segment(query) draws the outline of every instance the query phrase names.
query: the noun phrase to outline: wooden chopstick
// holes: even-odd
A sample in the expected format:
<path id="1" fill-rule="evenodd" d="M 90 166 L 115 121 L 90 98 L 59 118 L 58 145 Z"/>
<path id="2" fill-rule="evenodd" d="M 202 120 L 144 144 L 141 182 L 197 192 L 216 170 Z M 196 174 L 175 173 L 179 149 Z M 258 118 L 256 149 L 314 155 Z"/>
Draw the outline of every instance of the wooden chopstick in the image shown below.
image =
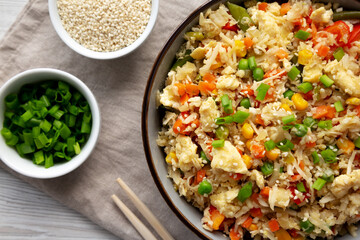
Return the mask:
<path id="1" fill-rule="evenodd" d="M 156 240 L 155 236 L 151 233 L 149 229 L 143 224 L 125 204 L 114 194 L 111 197 L 115 203 L 120 209 L 132 224 L 140 234 L 145 240 Z"/>
<path id="2" fill-rule="evenodd" d="M 136 195 L 125 183 L 121 178 L 118 178 L 117 181 L 119 184 L 123 189 L 139 211 L 155 230 L 163 240 L 174 240 L 174 239 L 158 220 L 153 214 L 146 206 Z"/>

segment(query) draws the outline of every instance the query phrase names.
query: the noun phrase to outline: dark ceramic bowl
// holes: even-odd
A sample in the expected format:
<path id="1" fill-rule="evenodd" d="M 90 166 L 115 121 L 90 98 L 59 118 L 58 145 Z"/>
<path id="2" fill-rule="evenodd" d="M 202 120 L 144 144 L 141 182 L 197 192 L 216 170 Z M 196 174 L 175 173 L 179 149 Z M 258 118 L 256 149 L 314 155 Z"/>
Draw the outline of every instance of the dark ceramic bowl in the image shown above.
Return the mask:
<path id="1" fill-rule="evenodd" d="M 164 113 L 156 107 L 156 94 L 158 90 L 162 90 L 165 85 L 165 80 L 173 62 L 176 53 L 184 41 L 183 37 L 186 32 L 190 30 L 192 26 L 197 25 L 200 13 L 205 11 L 210 8 L 214 9 L 218 8 L 219 4 L 227 2 L 229 0 L 212 0 L 197 9 L 192 13 L 188 17 L 175 31 L 171 36 L 159 54 L 155 62 L 147 83 L 143 101 L 142 118 L 142 129 L 143 143 L 147 160 L 151 173 L 158 188 L 163 197 L 169 206 L 184 224 L 188 227 L 202 239 L 226 239 L 222 233 L 218 232 L 212 233 L 203 229 L 201 223 L 202 213 L 190 204 L 174 190 L 172 180 L 167 177 L 167 165 L 165 161 L 165 155 L 162 149 L 156 145 L 156 141 L 158 133 L 161 128 L 161 121 Z M 360 10 L 360 1 L 356 0 L 337 0 L 331 2 L 339 2 L 342 7 L 353 10 L 357 9 Z M 341 240 L 349 240 L 353 239 L 350 235 L 345 235 Z M 239 3 L 243 1 L 230 0 L 230 2 Z"/>

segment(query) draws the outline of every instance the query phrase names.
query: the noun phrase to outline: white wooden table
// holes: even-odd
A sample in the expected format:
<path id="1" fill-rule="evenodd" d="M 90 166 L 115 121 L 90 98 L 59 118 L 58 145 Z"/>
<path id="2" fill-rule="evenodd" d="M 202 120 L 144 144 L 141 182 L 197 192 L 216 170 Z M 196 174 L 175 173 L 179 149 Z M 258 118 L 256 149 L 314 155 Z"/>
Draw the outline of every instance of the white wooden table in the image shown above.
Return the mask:
<path id="1" fill-rule="evenodd" d="M 117 239 L 115 236 L 96 225 L 78 213 L 69 209 L 28 184 L 14 177 L 0 168 L 0 239 L 9 240 L 19 239 L 23 240 L 30 239 L 44 240 L 53 239 Z M 26 4 L 27 0 L 0 0 L 0 40 L 15 20 L 18 14 Z"/>

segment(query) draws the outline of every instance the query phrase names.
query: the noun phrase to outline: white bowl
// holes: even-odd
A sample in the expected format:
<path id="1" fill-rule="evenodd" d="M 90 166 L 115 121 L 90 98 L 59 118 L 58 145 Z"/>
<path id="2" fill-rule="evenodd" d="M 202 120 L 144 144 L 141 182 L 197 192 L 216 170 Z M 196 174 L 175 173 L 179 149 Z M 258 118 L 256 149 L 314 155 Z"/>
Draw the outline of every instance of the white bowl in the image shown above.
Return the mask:
<path id="1" fill-rule="evenodd" d="M 47 169 L 43 166 L 35 165 L 31 160 L 20 157 L 14 148 L 8 146 L 5 142 L 4 138 L 0 135 L 0 158 L 9 168 L 23 175 L 34 178 L 45 179 L 58 177 L 66 174 L 72 171 L 78 167 L 88 158 L 95 146 L 99 135 L 100 127 L 100 113 L 96 99 L 90 90 L 81 80 L 70 74 L 59 70 L 47 68 L 40 68 L 25 71 L 13 77 L 2 86 L 0 90 L 0 124 L 2 129 L 4 118 L 5 105 L 4 100 L 7 95 L 18 92 L 23 85 L 48 80 L 60 80 L 68 83 L 82 94 L 88 102 L 92 113 L 92 128 L 89 138 L 81 150 L 80 154 L 72 158 L 70 161 L 62 163 L 56 163 L 51 167 Z"/>
<path id="2" fill-rule="evenodd" d="M 51 21 L 57 33 L 66 45 L 76 52 L 82 55 L 90 58 L 103 60 L 112 59 L 118 58 L 126 55 L 133 51 L 137 48 L 144 42 L 151 32 L 155 24 L 158 12 L 159 4 L 159 0 L 152 0 L 151 12 L 150 16 L 149 21 L 144 31 L 137 40 L 130 45 L 124 48 L 111 52 L 98 52 L 88 49 L 81 45 L 72 38 L 71 37 L 64 28 L 61 21 L 58 11 L 57 4 L 57 0 L 49 0 L 48 3 L 49 13 Z"/>

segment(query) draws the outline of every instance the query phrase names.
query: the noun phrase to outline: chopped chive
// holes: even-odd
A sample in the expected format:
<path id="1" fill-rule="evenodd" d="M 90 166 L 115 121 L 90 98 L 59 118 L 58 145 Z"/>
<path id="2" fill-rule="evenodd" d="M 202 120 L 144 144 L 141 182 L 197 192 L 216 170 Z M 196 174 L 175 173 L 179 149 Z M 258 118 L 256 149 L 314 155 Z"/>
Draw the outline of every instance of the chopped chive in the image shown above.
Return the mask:
<path id="1" fill-rule="evenodd" d="M 264 166 L 261 166 L 261 170 L 264 175 L 264 176 L 268 176 L 272 174 L 274 170 L 274 164 L 270 162 L 266 162 L 262 165 Z"/>
<path id="2" fill-rule="evenodd" d="M 323 121 L 319 121 L 318 123 L 318 127 L 322 129 L 331 129 L 333 127 L 332 122 L 331 120 L 325 120 Z"/>
<path id="3" fill-rule="evenodd" d="M 337 154 L 334 151 L 330 149 L 326 149 L 326 150 L 321 151 L 321 155 L 325 162 L 328 163 L 333 163 L 337 161 L 336 156 L 337 158 Z"/>
<path id="4" fill-rule="evenodd" d="M 268 89 L 269 91 L 270 86 L 267 84 L 261 83 L 259 87 L 255 90 L 258 92 L 256 99 L 256 100 L 263 101 L 265 99 Z"/>
<path id="5" fill-rule="evenodd" d="M 303 30 L 299 30 L 294 36 L 299 39 L 301 40 L 305 40 L 303 41 L 307 40 L 310 35 L 310 33 Z"/>
<path id="6" fill-rule="evenodd" d="M 272 140 L 268 140 L 270 141 L 267 141 L 264 143 L 266 151 L 270 151 L 276 147 L 276 145 L 274 141 Z"/>
<path id="7" fill-rule="evenodd" d="M 294 130 L 294 134 L 298 137 L 303 137 L 307 134 L 308 130 L 307 126 L 306 126 L 303 124 L 295 124 L 293 130 Z"/>
<path id="8" fill-rule="evenodd" d="M 334 103 L 334 106 L 337 112 L 345 111 L 344 110 L 344 108 L 341 102 L 342 101 L 338 101 Z"/>
<path id="9" fill-rule="evenodd" d="M 317 122 L 316 120 L 311 117 L 307 117 L 303 120 L 303 124 L 308 127 L 312 128 Z"/>
<path id="10" fill-rule="evenodd" d="M 318 153 L 315 151 L 314 150 L 311 154 L 311 155 L 313 159 L 313 163 L 316 164 L 320 162 L 320 159 Z"/>
<path id="11" fill-rule="evenodd" d="M 323 188 L 326 183 L 326 180 L 322 179 L 323 178 L 318 178 L 314 183 L 312 186 L 312 188 L 313 188 L 319 191 Z"/>
<path id="12" fill-rule="evenodd" d="M 287 139 L 285 139 L 281 141 L 276 144 L 276 145 L 281 151 L 286 152 L 292 150 L 294 148 L 294 144 L 290 141 Z"/>
<path id="13" fill-rule="evenodd" d="M 293 81 L 295 80 L 300 73 L 300 70 L 295 66 L 294 65 L 288 73 L 288 77 Z"/>
<path id="14" fill-rule="evenodd" d="M 219 148 L 224 147 L 225 141 L 224 139 L 219 139 L 221 140 L 215 140 L 212 142 L 212 146 L 215 148 Z"/>
<path id="15" fill-rule="evenodd" d="M 292 122 L 296 121 L 296 118 L 294 114 L 292 115 L 290 115 L 282 117 L 282 120 L 283 124 L 288 124 Z"/>
<path id="16" fill-rule="evenodd" d="M 233 116 L 233 121 L 237 123 L 243 123 L 250 115 L 251 114 L 243 111 L 237 111 Z"/>
<path id="17" fill-rule="evenodd" d="M 342 47 L 338 47 L 340 48 L 337 48 L 333 54 L 334 58 L 338 61 L 340 61 L 343 57 L 345 54 L 345 53 Z"/>
<path id="18" fill-rule="evenodd" d="M 320 80 L 323 84 L 325 87 L 329 87 L 333 85 L 334 83 L 335 82 L 326 75 L 322 75 L 320 78 Z"/>
<path id="19" fill-rule="evenodd" d="M 311 83 L 309 82 L 305 82 L 301 83 L 299 86 L 298 84 L 298 88 L 301 92 L 306 93 L 307 93 L 313 89 L 313 87 Z"/>
<path id="20" fill-rule="evenodd" d="M 224 124 L 232 123 L 233 121 L 233 116 L 227 116 L 225 117 L 220 117 L 215 119 L 215 124 L 219 125 Z"/>

